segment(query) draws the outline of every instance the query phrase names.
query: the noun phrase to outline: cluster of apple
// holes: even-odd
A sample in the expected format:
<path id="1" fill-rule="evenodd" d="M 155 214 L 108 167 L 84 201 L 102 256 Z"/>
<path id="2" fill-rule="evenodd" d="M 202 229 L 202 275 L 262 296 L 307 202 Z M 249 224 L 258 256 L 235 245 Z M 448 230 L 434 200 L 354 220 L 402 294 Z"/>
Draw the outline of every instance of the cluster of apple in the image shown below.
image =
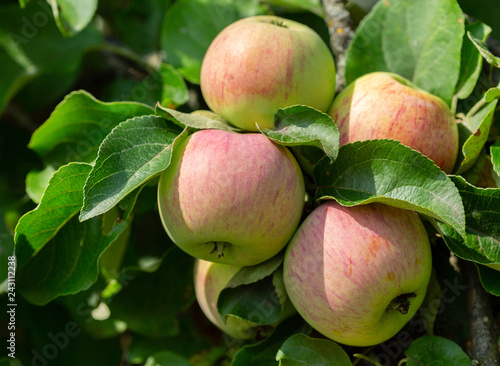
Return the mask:
<path id="1" fill-rule="evenodd" d="M 201 73 L 201 91 L 211 110 L 244 132 L 239 133 L 216 130 L 199 130 L 175 146 L 170 167 L 161 176 L 158 189 L 158 204 L 163 225 L 173 242 L 197 260 L 195 267 L 195 286 L 197 299 L 206 316 L 222 330 L 236 338 L 248 338 L 255 323 L 230 316 L 223 320 L 217 309 L 217 296 L 241 267 L 256 265 L 273 257 L 286 247 L 283 272 L 286 291 L 292 305 L 310 325 L 325 336 L 347 345 L 366 346 L 380 343 L 395 335 L 417 311 L 425 295 L 432 267 L 429 239 L 419 216 L 414 212 L 380 204 L 371 204 L 347 208 L 333 201 L 323 202 L 302 221 L 305 198 L 304 177 L 295 157 L 286 147 L 275 144 L 257 130 L 274 128 L 274 115 L 278 109 L 297 104 L 307 105 L 328 113 L 338 125 L 342 144 L 360 140 L 383 138 L 396 139 L 429 157 L 445 172 L 452 172 L 458 149 L 458 133 L 453 115 L 442 100 L 416 87 L 400 76 L 383 72 L 368 74 L 353 82 L 335 98 L 335 65 L 331 52 L 321 38 L 311 29 L 299 23 L 270 16 L 258 16 L 237 21 L 223 30 L 210 45 L 203 62 Z"/>

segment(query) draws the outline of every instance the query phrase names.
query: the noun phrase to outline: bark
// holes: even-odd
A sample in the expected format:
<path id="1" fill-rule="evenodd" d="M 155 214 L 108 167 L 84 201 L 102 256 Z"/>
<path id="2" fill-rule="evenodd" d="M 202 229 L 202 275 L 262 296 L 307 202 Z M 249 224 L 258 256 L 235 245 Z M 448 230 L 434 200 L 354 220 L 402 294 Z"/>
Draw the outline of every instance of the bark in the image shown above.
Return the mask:
<path id="1" fill-rule="evenodd" d="M 353 26 L 353 22 L 350 13 L 345 9 L 346 0 L 322 0 L 323 5 L 325 12 L 325 18 L 329 30 L 331 47 L 336 59 L 336 65 L 337 69 L 336 76 L 336 91 L 337 93 L 345 87 L 345 53 L 354 35 Z"/>
<path id="2" fill-rule="evenodd" d="M 471 346 L 470 350 L 472 359 L 478 361 L 480 366 L 498 366 L 500 361 L 494 329 L 491 299 L 491 295 L 486 292 L 482 286 L 476 266 L 473 262 L 467 261 L 462 261 L 461 268 L 465 283 L 467 286 L 466 292 L 469 320 Z"/>

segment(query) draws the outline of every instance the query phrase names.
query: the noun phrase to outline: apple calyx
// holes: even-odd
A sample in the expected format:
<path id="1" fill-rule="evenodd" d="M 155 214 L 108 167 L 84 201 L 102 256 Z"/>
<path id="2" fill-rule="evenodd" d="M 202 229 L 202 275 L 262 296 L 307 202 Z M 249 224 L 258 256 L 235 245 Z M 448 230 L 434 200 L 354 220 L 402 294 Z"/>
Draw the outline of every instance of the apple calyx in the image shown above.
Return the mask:
<path id="1" fill-rule="evenodd" d="M 206 243 L 207 244 L 213 244 L 214 246 L 210 253 L 211 254 L 217 253 L 219 259 L 220 258 L 224 256 L 223 250 L 225 249 L 226 245 L 230 244 L 230 243 L 222 241 L 211 241 Z"/>
<path id="2" fill-rule="evenodd" d="M 403 294 L 398 296 L 391 301 L 387 308 L 388 309 L 396 310 L 400 312 L 400 313 L 404 315 L 408 313 L 410 305 L 410 303 L 409 299 L 418 296 L 414 293 L 411 293 L 407 294 Z"/>
<path id="3" fill-rule="evenodd" d="M 284 24 L 284 21 L 282 20 L 275 19 L 271 20 L 270 24 L 285 28 L 289 28 Z"/>

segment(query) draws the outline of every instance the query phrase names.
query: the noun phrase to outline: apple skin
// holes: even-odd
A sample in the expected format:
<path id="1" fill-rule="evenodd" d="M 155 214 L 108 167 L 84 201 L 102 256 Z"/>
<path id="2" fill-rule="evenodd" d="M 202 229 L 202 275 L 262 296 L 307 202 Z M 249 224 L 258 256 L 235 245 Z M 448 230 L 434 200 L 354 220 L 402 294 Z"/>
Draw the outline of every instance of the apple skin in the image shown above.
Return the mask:
<path id="1" fill-rule="evenodd" d="M 298 22 L 273 16 L 255 16 L 236 21 L 221 31 L 209 46 L 202 63 L 200 78 L 201 91 L 206 102 L 211 109 L 235 126 L 248 131 L 257 131 L 256 122 L 263 129 L 274 129 L 274 114 L 281 108 L 297 104 L 309 105 L 326 113 L 333 100 L 335 89 L 335 65 L 331 52 L 319 35 L 310 28 Z"/>
<path id="2" fill-rule="evenodd" d="M 395 335 L 411 318 L 421 305 L 426 293 L 432 269 L 431 250 L 427 233 L 418 215 L 414 212 L 376 203 L 352 207 L 344 207 L 334 201 L 327 201 L 316 208 L 301 225 L 287 247 L 284 262 L 284 281 L 289 298 L 301 316 L 315 329 L 330 339 L 343 344 L 355 346 L 369 346 L 381 343 Z M 407 299 L 406 314 L 395 309 L 406 307 L 397 300 Z"/>
<path id="3" fill-rule="evenodd" d="M 225 323 L 219 313 L 217 307 L 217 300 L 221 292 L 226 286 L 232 278 L 242 267 L 233 265 L 217 263 L 196 259 L 194 269 L 194 280 L 196 299 L 202 311 L 209 320 L 221 330 L 234 338 L 242 340 L 252 338 L 255 332 L 257 325 L 249 321 L 230 315 L 226 319 Z"/>
<path id="4" fill-rule="evenodd" d="M 286 245 L 298 226 L 301 217 L 305 199 L 304 178 L 296 160 L 287 148 L 277 145 L 260 133 L 241 134 L 216 130 L 201 130 L 190 135 L 174 149 L 171 164 L 161 175 L 158 186 L 158 203 L 160 216 L 164 227 L 173 242 L 186 252 L 194 257 L 210 261 L 245 266 L 258 264 L 274 256 Z"/>
<path id="5" fill-rule="evenodd" d="M 408 80 L 396 74 L 385 72 L 375 72 L 364 75 L 353 82 L 337 95 L 328 113 L 335 121 L 339 129 L 341 146 L 347 143 L 375 139 L 395 139 L 430 158 L 446 173 L 452 172 L 457 156 L 459 145 L 457 124 L 453 115 L 443 100 L 415 86 Z"/>

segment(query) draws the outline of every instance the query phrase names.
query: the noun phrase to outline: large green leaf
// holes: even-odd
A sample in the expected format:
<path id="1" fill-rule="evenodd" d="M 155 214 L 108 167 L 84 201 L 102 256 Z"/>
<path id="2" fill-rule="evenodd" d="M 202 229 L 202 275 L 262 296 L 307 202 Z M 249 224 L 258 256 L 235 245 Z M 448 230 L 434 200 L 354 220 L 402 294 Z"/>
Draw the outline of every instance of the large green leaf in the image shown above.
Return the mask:
<path id="1" fill-rule="evenodd" d="M 112 298 L 109 307 L 114 316 L 126 323 L 129 330 L 151 337 L 165 337 L 177 334 L 179 330 L 177 316 L 180 312 L 188 307 L 194 299 L 193 282 L 193 267 L 194 259 L 183 252 L 174 245 L 167 252 L 162 264 L 158 270 L 152 273 L 147 273 L 140 271 L 129 271 L 128 275 L 130 279 L 120 292 Z"/>
<path id="2" fill-rule="evenodd" d="M 93 17 L 97 8 L 98 0 L 46 0 L 51 5 L 56 23 L 62 34 L 68 37 L 73 35 L 81 31 L 89 24 Z"/>
<path id="3" fill-rule="evenodd" d="M 474 261 L 481 264 L 488 265 L 496 265 L 500 270 L 500 189 L 488 188 L 479 188 L 467 183 L 461 176 L 450 176 L 458 189 L 464 205 L 466 214 L 466 234 L 465 239 L 452 228 L 443 222 L 438 224 L 444 239 L 450 250 L 463 259 Z"/>
<path id="4" fill-rule="evenodd" d="M 44 305 L 58 296 L 72 294 L 87 289 L 96 281 L 99 271 L 98 259 L 105 250 L 128 225 L 127 220 L 116 224 L 111 232 L 106 235 L 103 232 L 103 217 L 98 217 L 83 223 L 79 222 L 76 215 L 62 227 L 54 238 L 43 246 L 19 271 L 17 278 L 17 287 L 20 293 L 31 302 L 38 305 Z"/>
<path id="5" fill-rule="evenodd" d="M 90 162 L 95 159 L 100 145 L 106 136 L 121 122 L 133 117 L 138 116 L 153 114 L 153 109 L 143 104 L 132 102 L 117 102 L 109 103 L 101 102 L 85 91 L 76 91 L 67 95 L 63 101 L 58 105 L 44 124 L 34 132 L 28 146 L 42 157 L 55 161 L 61 165 L 71 161 L 81 161 Z"/>
<path id="6" fill-rule="evenodd" d="M 81 208 L 83 199 L 83 187 L 86 179 L 91 170 L 91 166 L 84 163 L 78 164 L 74 162 L 60 168 L 51 178 L 40 203 L 35 210 L 29 212 L 20 219 L 16 229 L 15 239 L 16 243 L 16 251 L 18 266 L 21 267 L 33 256 L 37 254 L 49 240 L 51 240 L 57 233 Z"/>
<path id="7" fill-rule="evenodd" d="M 471 360 L 463 350 L 455 343 L 445 338 L 434 336 L 424 336 L 416 339 L 405 352 L 408 357 L 405 364 L 408 366 L 419 366 L 436 365 L 438 364 L 444 366 L 467 366 L 471 365 Z"/>
<path id="8" fill-rule="evenodd" d="M 175 2 L 169 9 L 165 18 L 161 32 L 161 47 L 166 52 L 167 62 L 179 70 L 189 82 L 199 84 L 201 65 L 205 53 L 215 36 L 224 28 L 235 21 L 244 17 L 260 14 L 262 10 L 257 0 L 181 0 Z"/>
<path id="9" fill-rule="evenodd" d="M 468 31 L 475 37 L 483 41 L 486 41 L 486 39 L 491 32 L 491 27 L 481 22 L 477 21 L 466 25 L 461 54 L 461 65 L 459 78 L 455 93 L 458 99 L 465 99 L 472 93 L 479 77 L 482 66 L 482 56 L 467 35 Z"/>
<path id="10" fill-rule="evenodd" d="M 338 344 L 326 339 L 311 338 L 301 333 L 299 333 L 292 336 L 285 341 L 278 352 L 276 356 L 280 366 L 328 366 L 334 364 L 337 366 L 351 366 L 352 364 L 347 354 Z"/>
<path id="11" fill-rule="evenodd" d="M 478 158 L 488 138 L 498 100 L 494 99 L 483 107 L 477 113 L 470 117 L 466 116 L 463 123 L 468 130 L 468 134 L 469 136 L 462 146 L 462 153 L 464 157 L 455 173 L 457 174 L 461 174 L 471 168 Z"/>
<path id="12" fill-rule="evenodd" d="M 455 0 L 422 0 L 418 1 L 404 0 L 379 1 L 357 28 L 355 36 L 346 54 L 346 79 L 348 83 L 367 73 L 375 71 L 388 71 L 396 73 L 412 81 L 418 86 L 442 98 L 446 103 L 450 104 L 459 77 L 461 49 L 464 31 L 464 18 L 461 10 Z"/>
<path id="13" fill-rule="evenodd" d="M 331 117 L 326 114 L 307 106 L 292 106 L 287 108 L 281 109 L 275 114 L 275 128 L 261 130 L 267 137 L 279 144 L 289 146 L 312 146 L 323 150 L 332 162 L 336 159 L 339 148 L 339 132 L 337 127 Z"/>
<path id="14" fill-rule="evenodd" d="M 169 166 L 172 153 L 175 143 L 185 135 L 182 128 L 175 124 L 156 116 L 143 116 L 130 119 L 117 126 L 106 138 L 100 147 L 97 159 L 89 175 L 84 188 L 84 202 L 80 216 L 81 221 L 86 220 L 106 212 L 116 205 L 125 196 L 164 170 Z"/>
<path id="15" fill-rule="evenodd" d="M 51 7 L 44 1 L 30 2 L 23 10 L 18 5 L 6 6 L 0 6 L 0 55 L 0 86 L 0 110 L 1 112 L 13 95 L 17 93 L 27 82 L 39 76 L 48 74 L 57 75 L 72 75 L 78 72 L 82 57 L 88 48 L 102 43 L 102 37 L 95 27 L 88 27 L 73 38 L 64 38 L 60 33 L 53 20 Z M 50 90 L 53 86 L 50 81 L 45 87 Z"/>
<path id="16" fill-rule="evenodd" d="M 255 324 L 262 325 L 268 325 L 277 322 L 281 317 L 284 304 L 286 300 L 284 285 L 280 276 L 282 270 L 280 266 L 283 260 L 283 255 L 278 255 L 263 263 L 256 265 L 242 268 L 231 280 L 221 292 L 218 298 L 217 303 L 218 310 L 223 318 L 230 315 L 248 320 Z"/>
<path id="17" fill-rule="evenodd" d="M 175 143 L 184 136 L 182 127 L 156 116 L 143 116 L 129 119 L 118 126 L 106 137 L 101 146 L 94 166 L 85 184 L 83 205 L 80 220 L 84 221 L 108 211 L 128 194 L 167 168 L 169 165 Z"/>
<path id="18" fill-rule="evenodd" d="M 98 259 L 104 251 L 129 224 L 126 219 L 118 223 L 114 221 L 105 225 L 103 216 L 81 224 L 76 216 L 82 204 L 83 198 L 83 186 L 91 167 L 84 163 L 71 163 L 60 168 L 52 177 L 37 208 L 22 216 L 16 228 L 16 244 L 15 251 L 18 262 L 17 288 L 32 303 L 42 305 L 59 296 L 74 293 L 88 288 L 96 281 L 98 272 Z"/>
<path id="19" fill-rule="evenodd" d="M 461 234 L 465 236 L 465 215 L 460 196 L 453 182 L 428 158 L 396 141 L 390 140 L 370 140 L 343 145 L 340 149 L 339 156 L 334 163 L 330 164 L 328 159 L 324 158 L 319 162 L 314 171 L 315 180 L 318 187 L 316 194 L 316 199 L 329 199 L 333 198 L 343 205 L 351 206 L 373 202 L 379 202 L 402 208 L 413 210 L 447 223 Z"/>

